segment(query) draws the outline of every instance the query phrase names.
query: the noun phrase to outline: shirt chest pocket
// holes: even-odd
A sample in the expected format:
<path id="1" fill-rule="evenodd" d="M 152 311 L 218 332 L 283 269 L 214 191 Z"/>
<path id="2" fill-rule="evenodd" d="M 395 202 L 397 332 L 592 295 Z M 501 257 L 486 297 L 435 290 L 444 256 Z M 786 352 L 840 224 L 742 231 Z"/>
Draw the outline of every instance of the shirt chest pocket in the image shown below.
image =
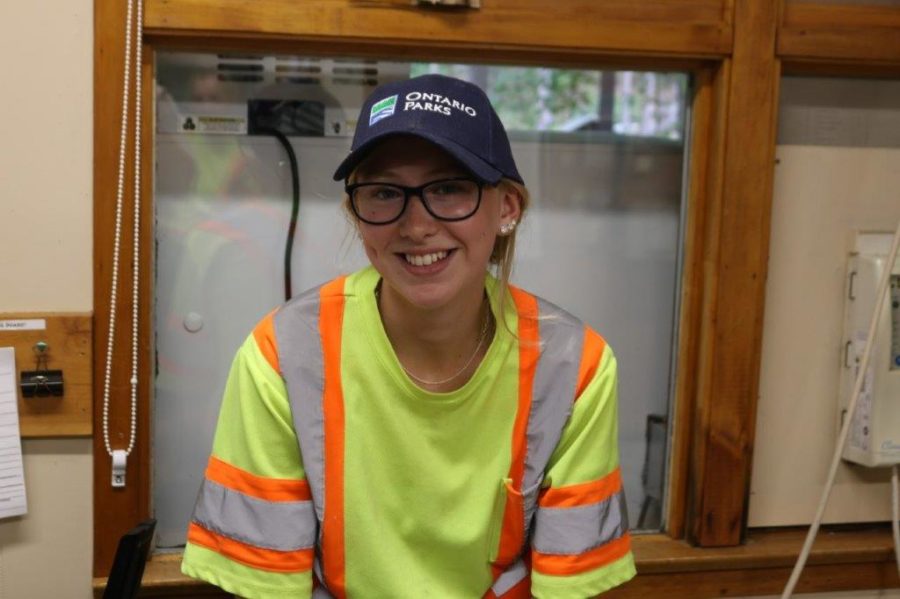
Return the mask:
<path id="1" fill-rule="evenodd" d="M 494 565 L 502 568 L 510 565 L 522 555 L 528 532 L 534 513 L 541 482 L 520 491 L 513 486 L 511 478 L 501 479 L 493 510 L 491 524 L 491 552 L 488 560 Z"/>

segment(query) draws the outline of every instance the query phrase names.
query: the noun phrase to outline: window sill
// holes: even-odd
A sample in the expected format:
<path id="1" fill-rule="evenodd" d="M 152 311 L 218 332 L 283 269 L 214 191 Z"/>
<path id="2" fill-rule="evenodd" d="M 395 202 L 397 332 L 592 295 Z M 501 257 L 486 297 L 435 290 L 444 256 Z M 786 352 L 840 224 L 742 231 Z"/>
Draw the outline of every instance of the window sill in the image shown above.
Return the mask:
<path id="1" fill-rule="evenodd" d="M 723 548 L 697 548 L 662 535 L 641 535 L 634 538 L 633 545 L 639 576 L 633 581 L 604 595 L 610 599 L 625 599 L 664 596 L 675 599 L 695 599 L 780 593 L 799 553 L 806 533 L 804 529 L 750 530 L 745 545 Z M 889 526 L 848 529 L 840 528 L 820 531 L 797 589 L 799 593 L 900 587 L 893 556 L 893 544 Z M 141 597 L 232 597 L 219 589 L 183 576 L 180 572 L 181 553 L 154 556 L 146 565 L 141 593 Z M 101 597 L 107 578 L 94 578 L 93 585 L 95 597 Z"/>

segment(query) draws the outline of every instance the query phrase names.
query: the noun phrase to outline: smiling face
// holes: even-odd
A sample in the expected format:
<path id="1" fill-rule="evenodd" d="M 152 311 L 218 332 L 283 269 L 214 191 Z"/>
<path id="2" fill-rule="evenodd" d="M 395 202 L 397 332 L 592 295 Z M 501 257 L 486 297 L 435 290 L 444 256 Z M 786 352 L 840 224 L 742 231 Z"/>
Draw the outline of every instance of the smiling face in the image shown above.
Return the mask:
<path id="1" fill-rule="evenodd" d="M 422 310 L 441 308 L 456 302 L 473 302 L 479 306 L 487 266 L 500 225 L 518 218 L 520 209 L 519 196 L 488 185 L 483 188 L 481 206 L 469 219 L 455 222 L 439 221 L 428 213 L 418 196 L 411 197 L 405 211 L 397 221 L 386 225 L 357 224 L 368 259 L 384 279 L 382 294 Z M 397 136 L 384 141 L 359 166 L 355 175 L 355 182 L 379 182 L 410 186 L 418 186 L 440 179 L 469 176 L 468 172 L 448 154 L 433 144 L 417 137 Z"/>

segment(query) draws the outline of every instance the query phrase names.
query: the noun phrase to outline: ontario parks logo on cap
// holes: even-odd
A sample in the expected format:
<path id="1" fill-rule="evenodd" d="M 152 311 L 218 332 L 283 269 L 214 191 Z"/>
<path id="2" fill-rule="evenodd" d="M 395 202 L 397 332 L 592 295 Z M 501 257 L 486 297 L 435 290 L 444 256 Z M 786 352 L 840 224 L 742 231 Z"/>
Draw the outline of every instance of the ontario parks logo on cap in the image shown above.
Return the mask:
<path id="1" fill-rule="evenodd" d="M 369 123 L 370 126 L 385 118 L 392 116 L 394 114 L 397 102 L 398 95 L 394 95 L 377 102 L 371 107 Z"/>

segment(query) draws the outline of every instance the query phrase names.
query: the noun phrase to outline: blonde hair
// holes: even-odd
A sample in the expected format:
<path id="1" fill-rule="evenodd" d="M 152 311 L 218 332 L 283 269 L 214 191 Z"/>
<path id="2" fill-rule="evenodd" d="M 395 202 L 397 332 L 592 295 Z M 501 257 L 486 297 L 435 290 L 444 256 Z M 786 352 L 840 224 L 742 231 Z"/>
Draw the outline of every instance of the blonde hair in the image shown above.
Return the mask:
<path id="1" fill-rule="evenodd" d="M 497 185 L 498 189 L 504 193 L 512 192 L 518 195 L 520 199 L 520 212 L 517 225 L 509 235 L 498 235 L 495 240 L 494 247 L 489 262 L 494 268 L 499 287 L 498 317 L 503 322 L 503 326 L 516 338 L 516 332 L 509 329 L 509 324 L 505 314 L 509 296 L 509 282 L 512 272 L 518 226 L 522 221 L 530 203 L 530 194 L 525 185 L 510 179 L 504 178 Z"/>

